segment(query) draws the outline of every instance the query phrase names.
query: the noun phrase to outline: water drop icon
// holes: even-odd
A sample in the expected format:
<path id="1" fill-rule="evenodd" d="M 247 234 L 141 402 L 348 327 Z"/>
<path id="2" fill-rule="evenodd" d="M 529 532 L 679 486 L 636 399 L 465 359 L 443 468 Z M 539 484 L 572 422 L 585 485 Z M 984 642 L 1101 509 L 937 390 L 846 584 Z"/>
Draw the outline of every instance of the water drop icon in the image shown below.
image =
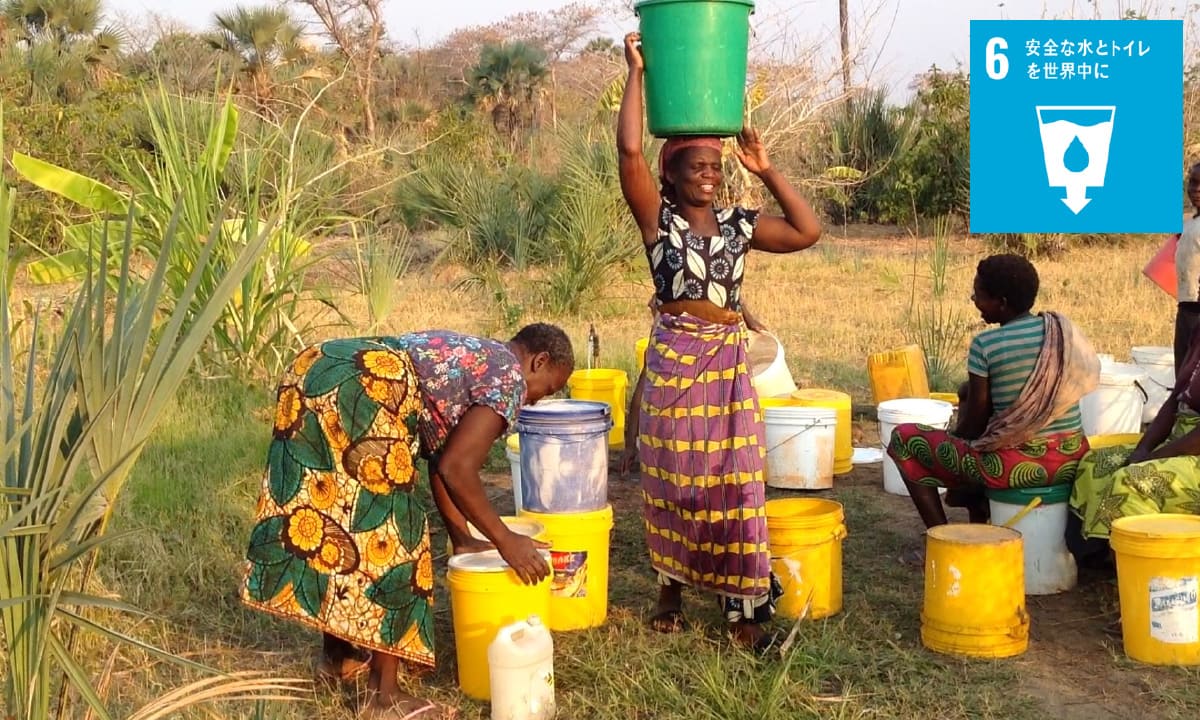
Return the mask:
<path id="1" fill-rule="evenodd" d="M 1072 141 L 1064 153 L 1063 158 L 1063 164 L 1066 169 L 1071 172 L 1076 173 L 1084 171 L 1090 165 L 1090 156 L 1077 135 Z"/>

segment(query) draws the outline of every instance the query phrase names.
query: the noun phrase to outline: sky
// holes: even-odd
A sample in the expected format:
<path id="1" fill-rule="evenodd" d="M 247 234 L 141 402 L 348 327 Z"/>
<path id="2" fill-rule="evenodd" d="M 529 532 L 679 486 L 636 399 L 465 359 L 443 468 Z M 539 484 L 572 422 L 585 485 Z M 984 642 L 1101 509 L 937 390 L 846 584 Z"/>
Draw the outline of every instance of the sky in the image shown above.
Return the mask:
<path id="1" fill-rule="evenodd" d="M 904 91 L 913 75 L 935 64 L 945 69 L 967 64 L 970 19 L 1094 18 L 1095 3 L 1083 0 L 850 0 L 852 46 L 863 48 L 855 79 L 891 87 L 893 93 Z M 389 35 L 401 45 L 429 47 L 456 28 L 469 25 L 483 25 L 523 11 L 548 11 L 568 3 L 562 0 L 384 0 Z M 776 38 L 786 34 L 792 46 L 814 47 L 832 62 L 837 60 L 837 3 L 832 0 L 758 0 L 751 26 L 759 38 Z M 148 12 L 174 18 L 198 29 L 210 26 L 213 13 L 237 6 L 234 0 L 107 0 L 106 6 L 132 18 Z M 1118 18 L 1127 8 L 1147 9 L 1153 17 L 1180 17 L 1189 0 L 1143 1 L 1097 0 L 1104 18 Z M 619 0 L 606 0 L 617 7 L 604 24 L 603 33 L 617 40 L 638 23 Z M 244 6 L 270 0 L 240 0 Z"/>

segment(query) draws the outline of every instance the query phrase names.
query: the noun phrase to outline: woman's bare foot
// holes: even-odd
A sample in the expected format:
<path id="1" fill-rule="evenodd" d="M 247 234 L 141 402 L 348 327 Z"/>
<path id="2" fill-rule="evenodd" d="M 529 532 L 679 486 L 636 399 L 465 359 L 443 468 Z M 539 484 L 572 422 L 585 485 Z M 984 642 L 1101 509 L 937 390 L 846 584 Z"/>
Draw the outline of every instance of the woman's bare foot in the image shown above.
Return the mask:
<path id="1" fill-rule="evenodd" d="M 669 584 L 660 586 L 660 595 L 654 611 L 649 623 L 652 629 L 662 633 L 672 633 L 681 632 L 689 628 L 682 611 L 682 585 L 673 582 Z"/>
<path id="2" fill-rule="evenodd" d="M 741 647 L 762 654 L 768 651 L 777 644 L 778 636 L 765 631 L 761 624 L 746 622 L 738 622 L 733 624 L 730 631 L 734 642 Z"/>

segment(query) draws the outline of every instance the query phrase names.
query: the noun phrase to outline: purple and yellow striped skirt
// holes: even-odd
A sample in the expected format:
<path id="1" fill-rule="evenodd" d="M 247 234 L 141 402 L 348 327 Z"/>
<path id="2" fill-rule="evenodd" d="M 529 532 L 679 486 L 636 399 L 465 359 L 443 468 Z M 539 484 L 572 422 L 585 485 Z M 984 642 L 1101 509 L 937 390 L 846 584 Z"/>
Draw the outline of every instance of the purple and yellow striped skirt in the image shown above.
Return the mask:
<path id="1" fill-rule="evenodd" d="M 751 612 L 768 602 L 771 588 L 765 505 L 764 465 L 765 461 L 764 427 L 747 365 L 744 329 L 740 326 L 710 323 L 688 315 L 659 315 L 646 354 L 646 379 L 641 404 L 639 445 L 646 534 L 652 565 L 661 577 L 717 593 L 725 599 L 728 615 L 734 602 L 744 606 L 747 620 L 758 613 Z"/>

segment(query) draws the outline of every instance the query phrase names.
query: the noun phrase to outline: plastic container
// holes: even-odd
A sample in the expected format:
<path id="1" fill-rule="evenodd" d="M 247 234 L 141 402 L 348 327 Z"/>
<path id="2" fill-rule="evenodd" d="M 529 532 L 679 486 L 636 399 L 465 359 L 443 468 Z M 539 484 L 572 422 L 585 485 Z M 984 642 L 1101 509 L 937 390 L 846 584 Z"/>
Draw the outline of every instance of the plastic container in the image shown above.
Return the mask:
<path id="1" fill-rule="evenodd" d="M 776 610 L 782 617 L 799 618 L 804 611 L 805 605 L 809 605 L 807 619 L 821 619 L 841 612 L 843 601 L 842 563 L 842 542 L 847 535 L 842 506 L 835 501 L 815 498 L 786 498 L 766 501 L 766 511 L 772 571 L 781 582 L 784 591 Z"/>
<path id="2" fill-rule="evenodd" d="M 583 513 L 551 514 L 524 512 L 521 516 L 544 526 L 546 530 L 544 539 L 551 544 L 550 555 L 554 571 L 547 625 L 556 632 L 576 630 L 602 626 L 607 619 L 610 542 L 614 514 L 610 505 L 599 511 Z"/>
<path id="3" fill-rule="evenodd" d="M 1067 548 L 1065 537 L 1068 514 L 1068 504 L 1073 486 L 1069 483 L 1046 487 L 1002 489 L 989 489 L 986 494 L 989 500 L 992 524 L 1002 526 L 1019 513 L 1036 497 L 1041 499 L 1041 503 L 1033 508 L 1011 527 L 1021 533 L 1023 540 L 1025 591 L 1027 595 L 1050 595 L 1073 589 L 1077 582 L 1077 567 L 1073 556 Z"/>
<path id="4" fill-rule="evenodd" d="M 836 420 L 833 473 L 837 475 L 847 474 L 853 470 L 852 413 L 852 397 L 848 394 L 834 390 L 809 388 L 798 390 L 791 395 L 800 407 L 829 408 L 835 410 Z"/>
<path id="5" fill-rule="evenodd" d="M 512 487 L 514 499 L 514 511 L 519 513 L 522 508 L 521 465 L 519 435 L 514 433 L 507 438 L 506 443 L 506 456 L 510 464 L 510 470 L 512 482 Z"/>
<path id="6" fill-rule="evenodd" d="M 1113 363 L 1102 367 L 1098 389 L 1082 397 L 1080 403 L 1083 430 L 1086 435 L 1137 433 L 1141 429 L 1144 405 L 1148 397 L 1144 389 L 1149 380 L 1146 372 L 1135 365 L 1120 363 Z"/>
<path id="7" fill-rule="evenodd" d="M 1142 423 L 1150 423 L 1167 400 L 1175 384 L 1174 348 L 1157 346 L 1136 346 L 1131 349 L 1131 354 L 1134 364 L 1147 373 L 1148 381 L 1144 387 L 1147 396 L 1143 410 Z"/>
<path id="8" fill-rule="evenodd" d="M 953 413 L 953 406 L 946 402 L 932 399 L 912 398 L 903 398 L 883 402 L 878 405 L 877 412 L 880 440 L 884 454 L 883 461 L 883 471 L 884 489 L 889 493 L 897 495 L 908 496 L 909 492 L 895 463 L 887 453 L 887 448 L 893 431 L 897 425 L 909 423 L 918 423 L 945 430 Z"/>
<path id="9" fill-rule="evenodd" d="M 829 408 L 801 407 L 795 399 L 765 398 L 759 401 L 763 410 L 765 429 L 766 455 L 765 479 L 768 486 L 793 490 L 816 490 L 832 488 L 836 433 L 836 411 Z"/>
<path id="10" fill-rule="evenodd" d="M 613 422 L 608 441 L 610 447 L 619 449 L 624 447 L 624 430 L 626 421 L 627 391 L 629 381 L 627 373 L 623 370 L 598 368 L 575 370 L 568 380 L 568 388 L 571 399 L 603 402 L 609 405 Z"/>
<path id="11" fill-rule="evenodd" d="M 1164 243 L 1143 269 L 1142 273 L 1161 289 L 1173 298 L 1177 298 L 1178 282 L 1175 258 L 1180 234 L 1174 234 L 1167 237 Z"/>
<path id="12" fill-rule="evenodd" d="M 752 375 L 752 383 L 760 398 L 789 396 L 798 389 L 787 366 L 783 345 L 772 334 L 748 331 L 747 353 L 749 368 Z"/>
<path id="13" fill-rule="evenodd" d="M 550 575 L 534 586 L 525 586 L 495 550 L 478 553 L 457 555 L 449 559 L 447 575 L 455 639 L 459 686 L 467 696 L 484 701 L 490 700 L 490 675 L 488 665 L 488 647 L 501 628 L 533 615 L 546 616 L 549 610 L 551 579 Z M 548 565 L 550 560 L 548 551 L 545 555 Z"/>
<path id="14" fill-rule="evenodd" d="M 909 398 L 928 399 L 930 392 L 924 354 L 920 346 L 913 344 L 896 349 L 872 354 L 868 356 L 867 363 L 873 398 L 876 404 L 896 399 Z"/>
<path id="15" fill-rule="evenodd" d="M 981 524 L 951 524 L 933 527 L 927 531 L 923 612 L 921 616 L 921 637 L 923 645 L 933 651 L 950 655 L 979 658 L 1003 658 L 1023 654 L 1028 647 L 1029 617 L 1025 605 L 1024 571 L 1021 533 L 1013 529 Z"/>
<path id="16" fill-rule="evenodd" d="M 636 364 L 639 376 L 644 369 L 645 365 L 645 357 L 650 341 L 649 337 L 644 337 L 635 341 L 635 348 Z"/>
<path id="17" fill-rule="evenodd" d="M 491 692 L 491 720 L 551 720 L 556 715 L 553 637 L 537 615 L 532 615 L 527 619 L 501 628 L 487 650 Z"/>
<path id="18" fill-rule="evenodd" d="M 1197 603 L 1200 586 L 1200 516 L 1175 514 L 1123 516 L 1112 523 L 1110 543 L 1116 557 L 1123 642 L 1126 655 L 1135 661 L 1156 665 L 1200 665 L 1200 610 Z"/>
<path id="19" fill-rule="evenodd" d="M 602 509 L 607 505 L 608 435 L 612 427 L 611 412 L 608 404 L 581 400 L 547 400 L 522 409 L 518 417 L 517 428 L 520 435 L 522 507 L 535 512 L 565 513 L 588 512 Z"/>
<path id="20" fill-rule="evenodd" d="M 642 0 L 633 7 L 639 17 L 645 72 L 645 88 L 648 128 L 654 136 L 702 135 L 733 136 L 743 128 L 750 16 L 754 7 L 752 0 Z"/>

